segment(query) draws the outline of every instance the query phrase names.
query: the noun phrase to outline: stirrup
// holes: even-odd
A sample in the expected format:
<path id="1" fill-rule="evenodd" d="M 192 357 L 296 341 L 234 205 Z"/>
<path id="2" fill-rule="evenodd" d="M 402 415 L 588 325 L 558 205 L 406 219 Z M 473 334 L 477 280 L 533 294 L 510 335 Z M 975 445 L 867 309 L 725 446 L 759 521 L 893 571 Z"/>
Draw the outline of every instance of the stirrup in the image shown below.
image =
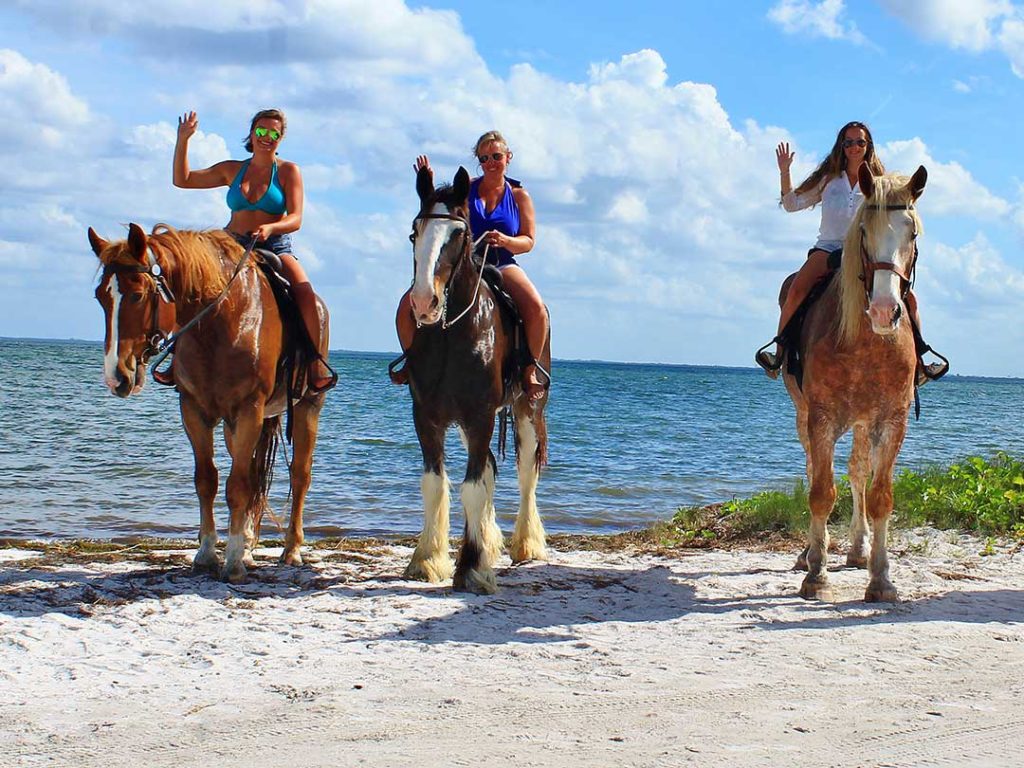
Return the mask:
<path id="1" fill-rule="evenodd" d="M 524 394 L 526 394 L 526 388 L 533 383 L 528 384 L 525 379 L 526 373 L 530 366 L 533 366 L 535 374 L 545 393 L 549 391 L 552 381 L 550 372 L 535 359 L 532 359 L 523 366 L 523 378 Z M 542 398 L 543 394 L 528 399 L 532 402 L 536 402 Z"/>
<path id="2" fill-rule="evenodd" d="M 780 337 L 777 336 L 757 350 L 754 357 L 755 361 L 765 372 L 769 377 L 773 379 L 777 378 L 778 373 L 782 366 L 784 358 L 783 343 Z M 773 344 L 779 345 L 780 351 L 777 355 L 767 351 L 767 348 Z"/>
<path id="3" fill-rule="evenodd" d="M 165 369 L 161 371 L 154 367 L 150 373 L 154 382 L 160 385 L 172 387 L 176 385 L 173 368 L 173 356 L 171 361 Z"/>
<path id="4" fill-rule="evenodd" d="M 404 351 L 400 356 L 391 361 L 388 366 L 388 374 L 392 383 L 396 385 L 407 385 L 409 380 L 409 374 L 407 369 L 407 365 L 400 365 L 406 361 L 406 354 Z"/>
<path id="5" fill-rule="evenodd" d="M 918 357 L 917 363 L 915 384 L 919 387 L 930 381 L 936 380 L 948 373 L 949 367 L 949 362 L 947 358 L 934 350 L 929 345 L 922 351 L 922 355 Z M 939 358 L 941 362 L 925 364 L 923 361 L 923 354 L 929 352 Z"/>

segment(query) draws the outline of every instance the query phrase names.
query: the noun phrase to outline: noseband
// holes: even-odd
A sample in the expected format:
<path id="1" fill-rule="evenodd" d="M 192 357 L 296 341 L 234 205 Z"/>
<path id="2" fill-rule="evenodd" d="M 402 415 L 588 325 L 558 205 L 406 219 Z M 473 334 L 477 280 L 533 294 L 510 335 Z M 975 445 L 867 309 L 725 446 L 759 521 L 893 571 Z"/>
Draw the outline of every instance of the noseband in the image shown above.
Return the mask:
<path id="1" fill-rule="evenodd" d="M 861 252 L 862 270 L 861 279 L 864 284 L 867 297 L 870 304 L 873 287 L 873 279 L 875 271 L 891 271 L 899 277 L 901 282 L 900 298 L 905 298 L 913 284 L 918 253 L 916 220 L 912 237 L 914 252 L 909 269 L 905 272 L 894 262 L 872 260 L 865 245 L 866 233 L 862 219 L 860 226 L 861 230 Z M 914 205 L 912 203 L 887 205 L 868 204 L 863 207 L 867 210 L 876 211 L 884 211 L 914 210 Z"/>
<path id="2" fill-rule="evenodd" d="M 158 353 L 164 348 L 170 332 L 163 329 L 164 324 L 173 329 L 175 312 L 175 298 L 167 282 L 164 274 L 152 251 L 147 248 L 147 265 L 113 263 L 105 265 L 103 271 L 103 279 L 121 274 L 142 274 L 147 276 L 152 283 L 158 298 L 153 305 L 152 316 L 152 330 L 141 356 L 141 363 L 146 364 L 153 355 Z M 162 319 L 170 321 L 162 324 Z"/>
<path id="3" fill-rule="evenodd" d="M 456 274 L 467 254 L 473 251 L 485 235 L 481 235 L 479 239 L 465 246 L 459 254 L 446 281 L 443 294 L 444 301 L 442 306 L 441 325 L 443 330 L 450 328 L 469 312 L 476 305 L 486 259 L 489 243 L 485 248 L 472 299 L 463 311 L 451 321 L 447 320 L 448 299 L 450 288 Z M 414 222 L 420 220 L 438 219 L 455 221 L 464 225 L 466 233 L 471 234 L 470 224 L 468 219 L 461 214 L 450 213 L 421 213 L 414 218 Z M 416 236 L 415 232 L 410 235 L 410 241 L 415 243 Z M 422 326 L 417 318 L 417 327 Z"/>

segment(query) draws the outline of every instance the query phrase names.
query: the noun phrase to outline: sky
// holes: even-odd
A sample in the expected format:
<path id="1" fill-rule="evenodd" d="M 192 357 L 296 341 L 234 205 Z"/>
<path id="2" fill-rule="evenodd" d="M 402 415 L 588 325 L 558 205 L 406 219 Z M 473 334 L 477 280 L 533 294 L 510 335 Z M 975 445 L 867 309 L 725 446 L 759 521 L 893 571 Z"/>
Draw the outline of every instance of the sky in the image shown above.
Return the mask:
<path id="1" fill-rule="evenodd" d="M 796 153 L 794 181 L 804 177 L 827 154 L 841 125 L 853 119 L 868 122 L 886 169 L 910 174 L 923 163 L 930 179 L 918 206 L 924 225 L 916 286 L 927 340 L 950 358 L 954 374 L 1024 377 L 1024 187 L 1020 165 L 1024 119 L 1024 3 L 1001 0 L 773 0 L 718 3 L 684 0 L 405 3 L 400 0 L 182 0 L 166 5 L 119 0 L 5 0 L 0 6 L 0 156 L 7 171 L 0 200 L 0 336 L 103 339 L 103 317 L 93 296 L 97 264 L 85 235 L 90 226 L 109 239 L 124 238 L 128 223 L 196 228 L 223 227 L 228 219 L 223 190 L 179 190 L 170 183 L 177 116 L 195 109 L 201 125 L 189 148 L 192 168 L 247 156 L 241 145 L 253 113 L 268 106 L 285 109 L 289 129 L 279 153 L 302 166 L 307 205 L 294 248 L 332 312 L 331 347 L 367 351 L 397 351 L 393 308 L 411 280 L 410 224 L 418 208 L 412 165 L 417 154 L 429 154 L 438 180 L 450 180 L 460 165 L 478 173 L 472 150 L 476 136 L 494 127 L 505 133 L 514 154 L 509 174 L 523 180 L 536 205 L 537 247 L 520 259 L 550 307 L 555 358 L 750 366 L 755 349 L 775 334 L 778 284 L 801 264 L 821 222 L 818 209 L 788 215 L 779 206 L 775 144 L 787 140 Z"/>

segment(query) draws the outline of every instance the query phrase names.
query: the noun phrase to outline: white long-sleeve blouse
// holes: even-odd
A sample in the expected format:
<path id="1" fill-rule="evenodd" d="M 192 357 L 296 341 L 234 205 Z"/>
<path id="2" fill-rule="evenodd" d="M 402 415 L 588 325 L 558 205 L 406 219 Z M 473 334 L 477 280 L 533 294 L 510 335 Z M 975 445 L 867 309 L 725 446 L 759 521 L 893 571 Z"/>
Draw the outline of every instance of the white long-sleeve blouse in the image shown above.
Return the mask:
<path id="1" fill-rule="evenodd" d="M 845 172 L 827 181 L 824 181 L 815 188 L 798 195 L 792 190 L 782 198 L 783 209 L 790 212 L 806 209 L 821 202 L 821 222 L 817 241 L 813 247 L 831 251 L 841 248 L 850 224 L 864 199 L 858 182 L 850 183 Z"/>

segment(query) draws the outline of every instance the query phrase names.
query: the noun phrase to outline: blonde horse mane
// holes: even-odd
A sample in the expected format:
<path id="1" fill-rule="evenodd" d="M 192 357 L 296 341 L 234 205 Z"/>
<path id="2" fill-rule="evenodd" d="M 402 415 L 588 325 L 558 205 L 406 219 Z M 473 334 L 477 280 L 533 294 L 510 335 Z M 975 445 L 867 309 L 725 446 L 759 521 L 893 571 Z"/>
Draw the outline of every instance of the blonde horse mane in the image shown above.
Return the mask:
<path id="1" fill-rule="evenodd" d="M 838 294 L 837 333 L 839 345 L 846 346 L 853 344 L 862 328 L 867 308 L 867 293 L 863 279 L 861 255 L 865 234 L 869 240 L 877 240 L 889 225 L 889 215 L 884 206 L 891 205 L 901 205 L 912 202 L 913 198 L 909 185 L 910 177 L 894 173 L 874 178 L 874 190 L 870 198 L 862 204 L 850 225 L 844 243 L 840 277 L 836 282 Z M 914 207 L 908 211 L 912 217 L 918 234 L 922 231 L 920 219 Z M 873 210 L 877 206 L 882 210 Z"/>
<path id="2" fill-rule="evenodd" d="M 165 274 L 173 277 L 180 298 L 203 301 L 211 300 L 222 291 L 228 279 L 225 261 L 234 266 L 245 251 L 228 233 L 221 229 L 200 231 L 178 230 L 166 224 L 157 224 L 147 238 L 148 244 Z M 115 263 L 137 264 L 127 240 L 113 243 L 114 247 L 106 249 L 101 258 L 103 265 Z"/>

